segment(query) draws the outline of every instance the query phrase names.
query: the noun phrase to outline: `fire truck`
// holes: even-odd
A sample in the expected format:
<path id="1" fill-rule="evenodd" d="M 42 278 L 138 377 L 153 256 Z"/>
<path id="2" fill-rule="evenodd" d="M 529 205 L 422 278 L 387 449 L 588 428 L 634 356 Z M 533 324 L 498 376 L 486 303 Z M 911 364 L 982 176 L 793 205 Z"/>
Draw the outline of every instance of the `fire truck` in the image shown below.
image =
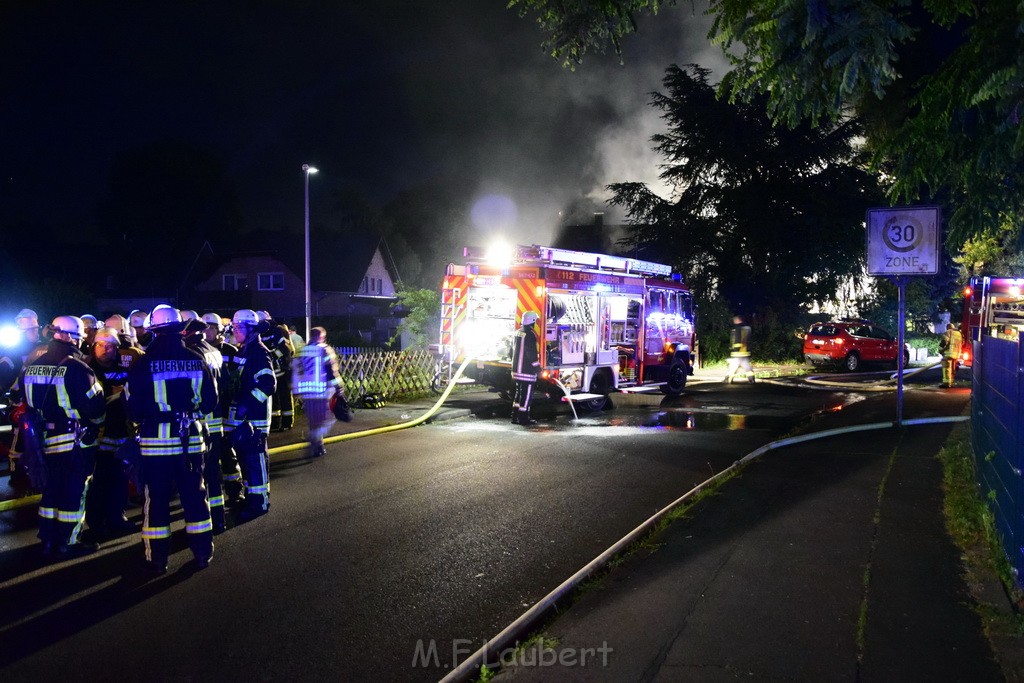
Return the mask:
<path id="1" fill-rule="evenodd" d="M 613 391 L 657 391 L 676 396 L 684 390 L 697 353 L 691 292 L 669 266 L 636 259 L 532 245 L 514 247 L 504 259 L 497 259 L 471 246 L 464 250 L 465 263 L 448 265 L 442 288 L 440 352 L 450 367 L 471 358 L 465 373 L 474 380 L 506 393 L 512 390 L 510 370 L 514 334 L 525 312 L 532 311 L 539 315 L 540 365 L 538 388 L 553 397 L 565 397 L 593 410 L 602 408 Z"/>
<path id="2" fill-rule="evenodd" d="M 1020 333 L 1024 331 L 1024 278 L 985 277 L 972 277 L 964 291 L 964 300 L 962 324 L 961 328 L 965 344 L 961 357 L 961 363 L 969 368 L 972 364 L 971 342 L 980 341 L 982 335 L 994 336 L 1015 341 L 1019 340 Z"/>

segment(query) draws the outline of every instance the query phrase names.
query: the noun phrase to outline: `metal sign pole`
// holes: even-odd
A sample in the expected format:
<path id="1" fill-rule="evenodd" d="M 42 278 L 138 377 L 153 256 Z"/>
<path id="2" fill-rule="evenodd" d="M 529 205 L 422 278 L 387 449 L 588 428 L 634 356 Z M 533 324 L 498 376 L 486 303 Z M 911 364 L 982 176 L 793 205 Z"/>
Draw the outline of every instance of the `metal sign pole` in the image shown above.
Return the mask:
<path id="1" fill-rule="evenodd" d="M 898 289 L 898 322 L 897 351 L 898 355 L 897 368 L 897 398 L 895 427 L 900 427 L 902 422 L 903 402 L 903 380 L 905 336 L 905 309 L 907 276 L 901 275 L 895 278 Z"/>

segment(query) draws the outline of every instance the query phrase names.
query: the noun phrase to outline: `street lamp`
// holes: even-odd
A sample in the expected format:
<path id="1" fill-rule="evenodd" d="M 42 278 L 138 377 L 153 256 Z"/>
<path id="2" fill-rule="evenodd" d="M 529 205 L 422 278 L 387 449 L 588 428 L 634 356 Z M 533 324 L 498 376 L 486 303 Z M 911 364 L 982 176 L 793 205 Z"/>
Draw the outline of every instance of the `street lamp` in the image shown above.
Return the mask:
<path id="1" fill-rule="evenodd" d="M 304 300 L 305 304 L 305 341 L 309 341 L 311 329 L 311 299 L 310 276 L 310 239 L 309 216 L 309 175 L 317 173 L 318 169 L 307 164 L 303 164 L 302 169 L 304 173 L 304 188 L 305 210 L 304 233 L 305 231 L 305 296 Z"/>

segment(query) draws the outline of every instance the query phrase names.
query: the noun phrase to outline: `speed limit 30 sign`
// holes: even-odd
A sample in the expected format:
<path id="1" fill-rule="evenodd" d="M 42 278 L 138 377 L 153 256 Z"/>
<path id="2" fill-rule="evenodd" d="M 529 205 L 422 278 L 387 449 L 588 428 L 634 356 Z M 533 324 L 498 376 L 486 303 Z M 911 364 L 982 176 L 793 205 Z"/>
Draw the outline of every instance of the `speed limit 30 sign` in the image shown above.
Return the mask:
<path id="1" fill-rule="evenodd" d="M 872 275 L 905 275 L 914 274 L 925 275 L 938 273 L 939 264 L 939 236 L 940 212 L 938 206 L 919 206 L 915 207 L 869 209 L 866 216 L 867 232 L 867 257 L 868 273 Z"/>

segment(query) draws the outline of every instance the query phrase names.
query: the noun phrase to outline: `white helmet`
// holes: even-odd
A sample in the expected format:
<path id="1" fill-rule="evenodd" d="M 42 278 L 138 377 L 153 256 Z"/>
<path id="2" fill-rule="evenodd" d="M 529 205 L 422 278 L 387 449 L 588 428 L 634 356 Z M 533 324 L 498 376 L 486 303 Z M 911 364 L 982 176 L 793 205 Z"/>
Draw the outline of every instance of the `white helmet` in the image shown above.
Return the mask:
<path id="1" fill-rule="evenodd" d="M 260 319 L 257 313 L 251 309 L 240 309 L 234 313 L 232 320 L 232 324 L 236 327 L 240 325 L 244 325 L 254 327 L 258 325 L 260 321 Z"/>
<path id="2" fill-rule="evenodd" d="M 39 327 L 38 316 L 33 310 L 25 308 L 20 311 L 15 317 L 15 322 L 18 328 L 22 330 L 30 329 Z"/>
<path id="3" fill-rule="evenodd" d="M 184 309 L 180 311 L 180 314 L 182 321 L 198 320 L 199 316 L 197 312 L 193 310 L 189 309 Z"/>
<path id="4" fill-rule="evenodd" d="M 219 330 L 221 330 L 223 326 L 221 317 L 215 313 L 209 313 L 201 315 L 201 320 L 207 323 L 208 326 L 212 326 Z"/>
<path id="5" fill-rule="evenodd" d="M 178 310 L 169 305 L 162 304 L 154 308 L 150 316 L 147 327 L 150 329 L 159 329 L 182 322 L 182 317 Z"/>
<path id="6" fill-rule="evenodd" d="M 79 341 L 84 337 L 85 333 L 84 324 L 81 318 L 73 316 L 58 316 L 51 324 L 51 329 L 55 332 L 62 332 L 70 335 L 75 342 Z"/>
<path id="7" fill-rule="evenodd" d="M 104 323 L 107 328 L 112 328 L 120 334 L 129 335 L 131 331 L 127 319 L 119 314 L 114 314 L 106 319 L 105 323 Z"/>
<path id="8" fill-rule="evenodd" d="M 118 347 L 120 343 L 117 329 L 110 327 L 100 327 L 97 331 L 94 338 L 94 343 L 106 342 Z"/>
<path id="9" fill-rule="evenodd" d="M 532 325 L 538 321 L 539 317 L 538 313 L 532 311 L 528 311 L 523 314 L 522 319 L 522 325 L 527 326 Z"/>
<path id="10" fill-rule="evenodd" d="M 146 312 L 136 309 L 130 313 L 129 317 L 130 327 L 137 328 L 144 327 L 147 316 Z"/>
<path id="11" fill-rule="evenodd" d="M 98 319 L 94 316 L 90 314 L 85 314 L 80 316 L 86 329 L 97 329 L 100 327 L 98 323 Z"/>
<path id="12" fill-rule="evenodd" d="M 264 310 L 259 310 L 261 311 L 257 311 L 257 316 L 260 321 L 268 321 L 272 319 L 268 311 Z"/>

